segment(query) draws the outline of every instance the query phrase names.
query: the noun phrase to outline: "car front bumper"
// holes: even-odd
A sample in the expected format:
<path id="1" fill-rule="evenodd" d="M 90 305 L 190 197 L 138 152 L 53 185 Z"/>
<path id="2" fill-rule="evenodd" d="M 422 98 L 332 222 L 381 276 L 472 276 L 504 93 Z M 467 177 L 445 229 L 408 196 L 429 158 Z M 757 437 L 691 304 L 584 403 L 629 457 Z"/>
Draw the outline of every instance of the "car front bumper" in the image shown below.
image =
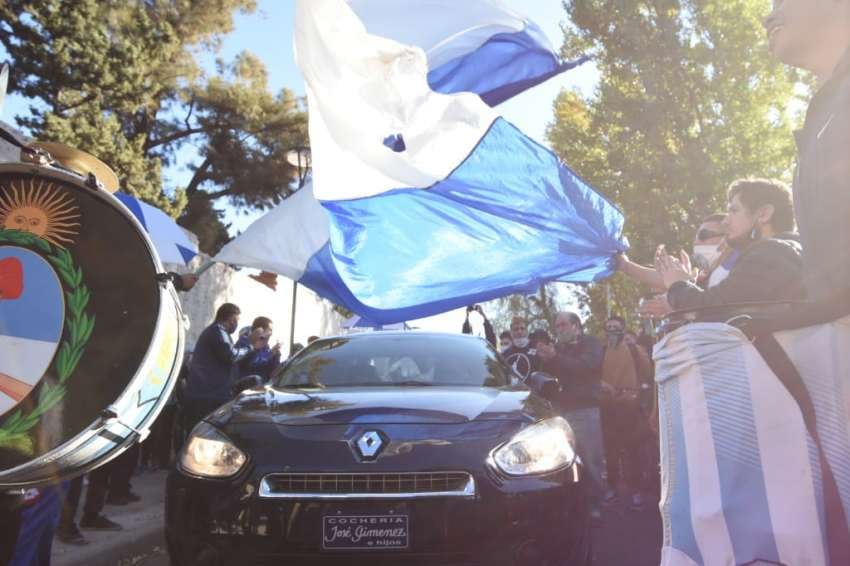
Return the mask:
<path id="1" fill-rule="evenodd" d="M 589 556 L 588 506 L 578 468 L 572 467 L 551 475 L 534 478 L 505 478 L 488 469 L 473 472 L 476 487 L 474 496 L 447 497 L 364 499 L 279 498 L 259 497 L 258 488 L 263 475 L 256 471 L 234 482 L 203 480 L 174 471 L 168 478 L 166 506 L 166 531 L 170 553 L 175 564 L 291 564 L 301 566 L 325 564 L 485 564 L 489 566 L 501 564 L 541 565 L 586 564 Z M 408 535 L 406 549 L 331 550 L 323 548 L 322 517 L 379 516 L 407 517 Z"/>

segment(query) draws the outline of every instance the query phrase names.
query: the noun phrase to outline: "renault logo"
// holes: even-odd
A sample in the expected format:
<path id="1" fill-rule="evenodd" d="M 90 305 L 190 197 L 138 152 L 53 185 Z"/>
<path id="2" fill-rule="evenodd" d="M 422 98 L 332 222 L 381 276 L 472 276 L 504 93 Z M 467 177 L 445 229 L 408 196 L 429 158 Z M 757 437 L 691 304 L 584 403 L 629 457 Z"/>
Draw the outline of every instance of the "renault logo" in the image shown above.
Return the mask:
<path id="1" fill-rule="evenodd" d="M 381 435 L 378 431 L 368 431 L 359 437 L 356 443 L 357 448 L 360 455 L 364 460 L 370 460 L 375 459 L 385 443 L 385 442 Z"/>

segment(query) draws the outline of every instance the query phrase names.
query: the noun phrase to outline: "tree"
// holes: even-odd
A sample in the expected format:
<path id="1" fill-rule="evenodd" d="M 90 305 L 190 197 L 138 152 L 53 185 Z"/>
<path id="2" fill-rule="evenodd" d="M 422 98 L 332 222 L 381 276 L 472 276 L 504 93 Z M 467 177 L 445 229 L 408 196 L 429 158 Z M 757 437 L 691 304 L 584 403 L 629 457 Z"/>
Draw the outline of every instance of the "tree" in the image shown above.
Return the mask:
<path id="1" fill-rule="evenodd" d="M 217 77 L 206 78 L 196 62 L 196 54 L 216 49 L 222 36 L 233 29 L 233 13 L 254 11 L 255 0 L 8 0 L 0 5 L 0 41 L 12 62 L 13 76 L 9 87 L 32 100 L 31 115 L 16 120 L 32 137 L 64 143 L 96 155 L 117 171 L 123 189 L 167 211 L 200 236 L 202 250 L 213 253 L 227 240 L 227 231 L 213 203 L 222 198 L 237 207 L 261 209 L 275 204 L 291 192 L 290 183 L 296 172 L 285 160 L 287 150 L 306 143 L 306 116 L 302 104 L 286 89 L 274 96 L 268 90 L 266 71 L 259 59 L 245 52 L 229 65 L 219 60 Z M 193 176 L 186 187 L 165 187 L 163 168 L 176 163 L 179 151 L 193 146 L 201 162 L 193 167 Z"/>
<path id="2" fill-rule="evenodd" d="M 563 91 L 554 103 L 555 118 L 546 134 L 556 153 L 625 212 L 632 259 L 650 263 L 656 244 L 666 243 L 670 249 L 688 248 L 702 217 L 725 209 L 725 189 L 733 179 L 751 176 L 789 179 L 794 154 L 792 129 L 796 116 L 792 110 L 797 77 L 769 57 L 760 20 L 769 10 L 769 0 L 566 0 L 563 4 L 571 23 L 566 27 L 562 53 L 566 58 L 581 53 L 592 54 L 601 77 L 594 93 L 586 99 L 576 92 Z M 616 280 L 611 283 L 612 311 L 629 316 L 634 312 L 639 294 L 633 284 Z M 596 318 L 605 317 L 607 290 L 595 285 L 583 299 Z"/>
<path id="3" fill-rule="evenodd" d="M 501 298 L 484 305 L 486 313 L 492 311 L 496 313 L 492 318 L 492 322 L 497 330 L 505 330 L 510 328 L 511 319 L 516 315 L 526 320 L 530 332 L 539 329 L 545 330 L 551 334 L 554 329 L 554 320 L 556 315 L 562 308 L 560 298 L 563 287 L 555 282 L 542 286 L 535 294 L 529 295 L 516 294 Z"/>

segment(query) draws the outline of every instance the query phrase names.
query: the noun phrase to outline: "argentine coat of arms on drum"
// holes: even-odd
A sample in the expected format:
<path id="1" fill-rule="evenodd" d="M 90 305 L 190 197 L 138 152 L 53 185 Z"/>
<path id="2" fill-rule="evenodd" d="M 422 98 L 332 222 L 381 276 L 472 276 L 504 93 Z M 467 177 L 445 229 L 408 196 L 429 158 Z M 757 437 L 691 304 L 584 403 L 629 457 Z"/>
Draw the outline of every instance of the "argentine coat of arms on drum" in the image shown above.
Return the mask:
<path id="1" fill-rule="evenodd" d="M 56 183 L 43 179 L 32 178 L 10 183 L 0 190 L 0 352 L 7 353 L 0 357 L 0 417 L 6 417 L 0 428 L 0 446 L 25 442 L 27 433 L 36 425 L 41 417 L 61 400 L 93 330 L 95 320 L 87 311 L 90 295 L 81 269 L 76 266 L 70 249 L 81 225 L 81 215 L 72 193 L 59 191 Z M 52 384 L 42 380 L 52 365 L 55 377 Z M 26 407 L 21 403 L 28 398 L 32 400 Z"/>

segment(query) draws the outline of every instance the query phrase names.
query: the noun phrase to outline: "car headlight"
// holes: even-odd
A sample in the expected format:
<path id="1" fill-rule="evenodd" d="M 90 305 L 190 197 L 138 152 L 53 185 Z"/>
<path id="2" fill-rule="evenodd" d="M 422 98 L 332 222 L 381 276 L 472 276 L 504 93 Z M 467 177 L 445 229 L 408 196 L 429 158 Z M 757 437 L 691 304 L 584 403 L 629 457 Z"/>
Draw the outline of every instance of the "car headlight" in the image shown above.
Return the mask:
<path id="1" fill-rule="evenodd" d="M 232 476 L 240 471 L 247 459 L 246 455 L 230 441 L 228 437 L 211 425 L 205 422 L 201 422 L 194 428 L 181 451 L 179 461 L 181 469 L 191 474 L 213 478 L 223 478 Z"/>
<path id="2" fill-rule="evenodd" d="M 520 431 L 507 443 L 494 451 L 492 458 L 497 467 L 506 474 L 516 476 L 549 473 L 572 465 L 577 457 L 573 447 L 574 437 L 573 432 L 566 420 L 561 417 L 556 417 L 541 421 Z"/>

